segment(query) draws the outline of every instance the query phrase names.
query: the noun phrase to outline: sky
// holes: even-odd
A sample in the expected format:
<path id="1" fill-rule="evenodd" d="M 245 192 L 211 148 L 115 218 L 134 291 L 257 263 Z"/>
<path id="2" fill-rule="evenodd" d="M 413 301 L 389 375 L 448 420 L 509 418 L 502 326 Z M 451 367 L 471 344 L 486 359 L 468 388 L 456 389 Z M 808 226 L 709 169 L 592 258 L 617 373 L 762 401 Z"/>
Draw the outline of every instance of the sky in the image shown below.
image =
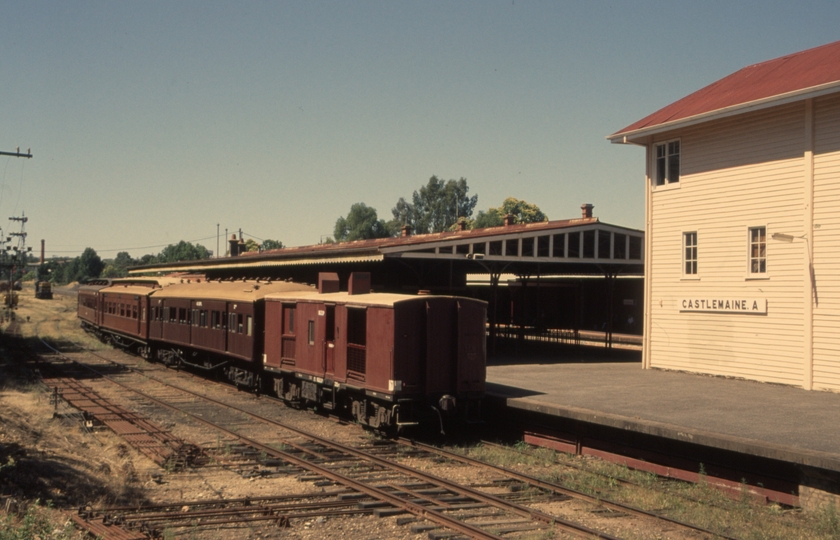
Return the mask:
<path id="1" fill-rule="evenodd" d="M 0 152 L 31 149 L 32 159 L 0 156 L 0 225 L 5 235 L 21 228 L 7 217 L 26 215 L 27 243 L 37 252 L 44 238 L 47 256 L 76 256 L 90 246 L 106 259 L 126 250 L 135 258 L 185 239 L 216 251 L 217 231 L 232 233 L 241 229 L 247 238 L 276 239 L 290 246 L 317 244 L 332 234 L 335 221 L 359 201 L 371 206 L 387 221 L 398 198 L 408 198 L 434 175 L 446 180 L 464 177 L 481 210 L 496 207 L 509 195 L 538 205 L 552 220 L 580 217 L 580 204 L 591 203 L 602 222 L 644 229 L 644 159 L 641 147 L 609 144 L 605 137 L 658 109 L 745 66 L 839 40 L 840 1 L 532 1 L 528 0 L 398 1 L 151 1 L 0 1 Z"/>

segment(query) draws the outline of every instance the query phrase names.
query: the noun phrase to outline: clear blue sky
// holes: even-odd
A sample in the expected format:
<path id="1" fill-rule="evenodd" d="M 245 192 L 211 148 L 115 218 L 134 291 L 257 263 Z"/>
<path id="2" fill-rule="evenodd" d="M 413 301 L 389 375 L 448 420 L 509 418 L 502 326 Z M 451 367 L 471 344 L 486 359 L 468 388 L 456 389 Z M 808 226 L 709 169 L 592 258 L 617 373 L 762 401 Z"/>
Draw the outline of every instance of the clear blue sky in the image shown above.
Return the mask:
<path id="1" fill-rule="evenodd" d="M 76 255 L 91 246 L 107 259 L 123 249 L 138 257 L 183 239 L 216 249 L 216 225 L 293 245 L 317 244 L 356 201 L 368 204 L 387 220 L 398 197 L 408 197 L 434 174 L 445 179 L 466 177 L 481 210 L 498 205 L 509 195 L 535 203 L 552 219 L 578 217 L 580 204 L 590 202 L 603 222 L 643 228 L 643 150 L 607 143 L 605 136 L 741 67 L 840 39 L 840 1 L 675 2 L 485 0 L 481 1 L 227 2 L 199 1 L 81 2 L 1 1 L 0 11 L 0 151 L 32 148 L 33 160 L 0 156 L 0 227 L 17 230 L 7 218 L 25 211 L 30 244 L 36 252 L 41 238 L 46 239 L 47 255 Z"/>

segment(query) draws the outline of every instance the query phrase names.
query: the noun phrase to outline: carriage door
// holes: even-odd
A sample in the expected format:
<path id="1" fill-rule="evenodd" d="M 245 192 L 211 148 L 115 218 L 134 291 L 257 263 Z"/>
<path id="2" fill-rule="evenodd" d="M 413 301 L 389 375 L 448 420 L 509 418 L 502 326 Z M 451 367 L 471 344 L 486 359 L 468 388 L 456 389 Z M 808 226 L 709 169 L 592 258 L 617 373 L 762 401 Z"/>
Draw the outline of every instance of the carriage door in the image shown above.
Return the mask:
<path id="1" fill-rule="evenodd" d="M 325 314 L 324 321 L 325 328 L 324 349 L 325 369 L 325 374 L 328 378 L 334 376 L 335 370 L 335 304 L 326 304 L 324 307 Z"/>

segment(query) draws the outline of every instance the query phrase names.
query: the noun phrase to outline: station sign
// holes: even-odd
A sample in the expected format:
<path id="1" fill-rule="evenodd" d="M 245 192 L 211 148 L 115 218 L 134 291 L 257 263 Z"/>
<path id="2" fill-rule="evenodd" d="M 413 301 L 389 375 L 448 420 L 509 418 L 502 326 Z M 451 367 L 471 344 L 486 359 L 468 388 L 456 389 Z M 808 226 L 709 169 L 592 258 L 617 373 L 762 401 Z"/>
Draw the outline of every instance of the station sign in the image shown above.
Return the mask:
<path id="1" fill-rule="evenodd" d="M 679 308 L 680 312 L 702 312 L 725 313 L 756 314 L 767 314 L 767 299 L 749 298 L 704 297 L 697 298 L 683 298 L 679 300 Z"/>

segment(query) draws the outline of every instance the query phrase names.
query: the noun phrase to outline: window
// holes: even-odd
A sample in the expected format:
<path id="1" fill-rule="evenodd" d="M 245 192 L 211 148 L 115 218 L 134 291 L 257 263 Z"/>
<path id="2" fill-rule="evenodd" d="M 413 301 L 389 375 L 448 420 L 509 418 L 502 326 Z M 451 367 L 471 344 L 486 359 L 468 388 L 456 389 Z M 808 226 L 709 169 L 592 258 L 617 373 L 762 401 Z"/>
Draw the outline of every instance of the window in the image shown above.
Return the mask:
<path id="1" fill-rule="evenodd" d="M 766 227 L 755 227 L 749 229 L 749 274 L 766 274 Z"/>
<path id="2" fill-rule="evenodd" d="M 550 236 L 540 236 L 537 240 L 537 256 L 542 257 L 549 257 Z"/>
<path id="3" fill-rule="evenodd" d="M 555 234 L 553 238 L 553 257 L 565 257 L 565 250 L 566 236 L 565 232 L 560 234 Z"/>
<path id="4" fill-rule="evenodd" d="M 679 182 L 680 170 L 680 140 L 674 140 L 655 145 L 656 166 L 655 179 L 656 186 L 660 186 Z"/>
<path id="5" fill-rule="evenodd" d="M 505 256 L 512 257 L 519 257 L 519 239 L 509 239 L 505 241 Z"/>
<path id="6" fill-rule="evenodd" d="M 248 315 L 247 318 L 246 328 L 247 330 L 247 336 L 252 336 L 253 334 L 253 320 L 251 315 Z"/>
<path id="7" fill-rule="evenodd" d="M 614 233 L 613 249 L 613 253 L 614 259 L 626 259 L 627 249 L 626 250 L 627 239 L 626 241 L 627 236 L 623 234 L 618 233 Z"/>
<path id="8" fill-rule="evenodd" d="M 283 322 L 284 327 L 282 332 L 285 334 L 294 334 L 294 321 L 295 309 L 294 305 L 285 305 L 284 303 L 283 308 L 284 313 Z"/>
<path id="9" fill-rule="evenodd" d="M 583 232 L 582 236 L 583 238 L 583 258 L 595 258 L 595 230 L 588 230 Z"/>
<path id="10" fill-rule="evenodd" d="M 570 233 L 568 239 L 568 258 L 580 258 L 581 254 L 581 239 L 582 233 L 579 232 L 575 233 Z"/>
<path id="11" fill-rule="evenodd" d="M 683 258 L 683 271 L 684 275 L 697 275 L 697 232 L 687 232 L 683 234 L 684 253 Z"/>
<path id="12" fill-rule="evenodd" d="M 308 323 L 308 341 L 309 345 L 314 345 L 315 341 L 315 329 L 314 320 L 309 320 Z"/>

